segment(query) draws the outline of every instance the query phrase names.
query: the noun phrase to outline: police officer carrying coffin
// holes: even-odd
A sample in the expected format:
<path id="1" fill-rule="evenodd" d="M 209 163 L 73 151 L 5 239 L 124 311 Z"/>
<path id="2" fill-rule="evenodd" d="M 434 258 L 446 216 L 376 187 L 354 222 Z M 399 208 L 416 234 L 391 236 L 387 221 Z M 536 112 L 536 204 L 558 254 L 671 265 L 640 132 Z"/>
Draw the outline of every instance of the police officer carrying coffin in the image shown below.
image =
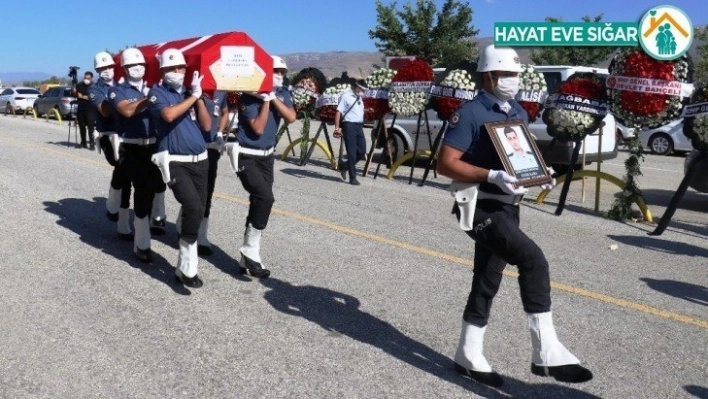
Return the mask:
<path id="1" fill-rule="evenodd" d="M 480 185 L 471 228 L 466 233 L 475 241 L 474 272 L 471 291 L 463 315 L 462 331 L 455 358 L 456 368 L 459 372 L 487 385 L 502 386 L 502 377 L 493 371 L 483 354 L 483 340 L 493 299 L 497 292 L 502 279 L 502 273 L 507 263 L 518 267 L 520 291 L 523 307 L 528 316 L 532 345 L 532 374 L 551 377 L 564 382 L 582 382 L 590 380 L 593 376 L 589 370 L 579 365 L 579 360 L 564 347 L 557 338 L 552 319 L 548 263 L 542 251 L 519 227 L 519 201 L 527 190 L 523 187 L 515 188 L 516 179 L 506 173 L 483 123 L 516 119 L 528 120 L 527 114 L 513 99 L 518 91 L 518 74 L 521 70 L 519 57 L 513 49 L 489 46 L 483 50 L 477 66 L 483 77 L 483 89 L 475 99 L 464 104 L 451 119 L 439 156 L 438 171 L 458 182 Z M 455 209 L 459 219 L 470 212 L 461 212 L 456 202 Z"/>
<path id="2" fill-rule="evenodd" d="M 122 147 L 124 151 L 124 162 L 134 188 L 134 210 L 135 214 L 134 225 L 135 232 L 134 247 L 134 252 L 137 258 L 144 262 L 152 262 L 151 244 L 150 215 L 156 189 L 163 184 L 158 168 L 151 162 L 151 157 L 157 150 L 157 137 L 150 118 L 150 114 L 147 108 L 149 104 L 146 94 L 150 91 L 147 82 L 143 80 L 145 72 L 145 58 L 138 48 L 128 48 L 121 53 L 121 65 L 124 69 L 126 74 L 125 82 L 115 85 L 109 92 L 109 100 L 116 118 L 116 130 L 122 139 Z"/>
<path id="3" fill-rule="evenodd" d="M 203 219 L 200 225 L 197 240 L 198 255 L 207 256 L 214 254 L 208 237 L 209 219 L 212 200 L 218 168 L 218 163 L 225 144 L 223 136 L 223 131 L 226 127 L 229 121 L 229 110 L 225 92 L 221 91 L 215 91 L 211 97 L 206 93 L 203 94 L 202 99 L 208 110 L 212 119 L 211 127 L 210 131 L 203 132 L 204 139 L 207 145 L 209 161 L 208 184 L 206 205 Z M 180 209 L 176 224 L 178 234 L 181 234 L 182 214 L 182 209 Z"/>
<path id="4" fill-rule="evenodd" d="M 361 185 L 356 178 L 356 163 L 366 158 L 366 143 L 363 131 L 364 105 L 361 97 L 367 88 L 364 80 L 358 80 L 351 85 L 351 89 L 344 92 L 340 98 L 335 115 L 335 137 L 342 135 L 348 158 L 347 166 L 340 164 L 339 169 L 343 180 L 346 180 L 347 171 L 348 171 L 350 184 L 355 185 Z"/>
<path id="5" fill-rule="evenodd" d="M 273 81 L 274 91 L 270 93 L 261 93 L 241 96 L 238 117 L 237 142 L 229 145 L 230 158 L 244 189 L 250 193 L 250 204 L 247 218 L 243 244 L 240 249 L 241 257 L 238 270 L 242 273 L 250 272 L 253 277 L 265 278 L 270 275 L 270 271 L 261 267 L 260 244 L 262 232 L 266 227 L 274 201 L 272 186 L 273 186 L 274 149 L 277 131 L 281 118 L 290 124 L 297 118 L 289 91 L 283 87 L 283 80 L 287 70 L 287 66 L 281 57 L 273 56 Z"/>
<path id="6" fill-rule="evenodd" d="M 130 226 L 129 213 L 131 190 L 131 182 L 124 163 L 115 158 L 115 153 L 109 137 L 116 134 L 114 118 L 108 100 L 109 90 L 114 84 L 114 59 L 108 52 L 98 52 L 94 59 L 94 67 L 99 76 L 98 81 L 89 88 L 89 95 L 95 114 L 96 127 L 99 136 L 98 145 L 103 152 L 108 163 L 114 167 L 109 189 L 108 197 L 106 202 L 107 216 L 111 221 L 117 222 L 117 230 L 120 237 L 130 242 L 134 239 Z"/>
<path id="7" fill-rule="evenodd" d="M 186 61 L 181 51 L 174 49 L 166 49 L 160 57 L 160 67 L 164 82 L 153 87 L 149 94 L 150 112 L 156 125 L 159 141 L 159 152 L 152 158 L 162 171 L 163 181 L 167 181 L 177 200 L 182 205 L 182 220 L 176 276 L 184 285 L 195 288 L 201 287 L 203 283 L 198 274 L 197 234 L 203 217 L 207 194 L 207 177 L 209 166 L 206 144 L 201 131 L 211 131 L 211 118 L 202 98 L 201 80 L 198 71 L 194 72 L 189 93 L 183 85 L 186 72 Z"/>

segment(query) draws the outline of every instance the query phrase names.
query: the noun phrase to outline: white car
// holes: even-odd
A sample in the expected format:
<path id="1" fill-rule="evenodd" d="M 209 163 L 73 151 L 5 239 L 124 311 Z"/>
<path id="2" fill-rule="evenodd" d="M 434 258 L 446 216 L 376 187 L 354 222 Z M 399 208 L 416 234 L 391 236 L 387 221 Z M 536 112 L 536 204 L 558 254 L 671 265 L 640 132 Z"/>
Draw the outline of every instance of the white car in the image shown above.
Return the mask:
<path id="1" fill-rule="evenodd" d="M 12 109 L 16 112 L 22 112 L 27 109 L 33 107 L 35 101 L 39 96 L 41 94 L 39 90 L 28 87 L 14 87 L 12 88 L 7 88 L 0 92 L 0 109 L 3 113 L 7 111 L 8 107 Z"/>
<path id="2" fill-rule="evenodd" d="M 642 146 L 649 149 L 654 154 L 663 155 L 667 155 L 671 153 L 685 153 L 693 150 L 691 142 L 683 133 L 683 119 L 679 119 L 670 122 L 663 126 L 657 128 L 640 131 L 639 136 Z"/>

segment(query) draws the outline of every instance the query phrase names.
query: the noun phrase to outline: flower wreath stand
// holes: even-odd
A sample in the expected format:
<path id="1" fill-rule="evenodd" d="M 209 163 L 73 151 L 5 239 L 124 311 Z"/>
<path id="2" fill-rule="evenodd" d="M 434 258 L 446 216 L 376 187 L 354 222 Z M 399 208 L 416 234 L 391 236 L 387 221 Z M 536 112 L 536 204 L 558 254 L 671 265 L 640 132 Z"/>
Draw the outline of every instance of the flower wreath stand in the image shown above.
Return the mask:
<path id="1" fill-rule="evenodd" d="M 432 140 L 428 116 L 426 110 L 418 111 L 417 122 L 417 126 L 414 139 L 414 149 L 405 152 L 392 166 L 386 178 L 392 179 L 395 174 L 396 170 L 407 161 L 412 161 L 409 177 L 408 184 L 412 184 L 414 170 L 415 168 L 415 160 L 421 156 L 431 156 L 433 147 L 433 138 Z M 418 150 L 418 144 L 421 132 L 421 126 L 423 119 L 425 122 L 425 130 L 429 143 L 429 150 Z M 394 123 L 395 121 L 396 115 L 394 115 Z M 442 134 L 442 129 L 438 135 Z"/>
<path id="2" fill-rule="evenodd" d="M 334 156 L 334 153 L 326 122 L 322 121 L 319 126 L 314 137 L 310 137 L 309 133 L 310 125 L 310 120 L 308 116 L 303 119 L 303 126 L 300 137 L 292 141 L 285 150 L 280 160 L 285 161 L 290 151 L 294 152 L 294 147 L 300 144 L 300 160 L 298 164 L 300 166 L 306 166 L 314 151 L 315 147 L 319 147 L 328 159 L 332 168 L 336 170 L 337 168 L 337 162 Z M 318 139 L 322 132 L 325 132 L 326 144 Z M 308 132 L 304 132 L 306 128 Z"/>
<path id="3" fill-rule="evenodd" d="M 689 161 L 685 175 L 671 199 L 667 208 L 654 231 L 648 234 L 654 236 L 661 235 L 667 227 L 680 202 L 692 181 L 695 179 L 699 170 L 705 169 L 703 175 L 708 175 L 708 88 L 704 87 L 696 91 L 691 98 L 691 104 L 685 107 L 682 114 L 684 118 L 683 132 L 685 136 L 691 139 L 692 145 L 697 153 Z M 705 186 L 708 187 L 708 182 L 705 182 Z"/>
<path id="4" fill-rule="evenodd" d="M 362 177 L 366 177 L 372 160 L 373 160 L 373 154 L 377 144 L 383 138 L 385 144 L 383 146 L 387 156 L 388 156 L 388 164 L 389 170 L 392 166 L 392 158 L 391 148 L 389 144 L 389 135 L 385 120 L 385 114 L 378 117 L 374 127 L 375 137 L 367 156 L 362 175 Z M 378 175 L 383 160 L 380 158 L 374 175 L 374 180 Z M 390 127 L 393 128 L 395 121 L 395 115 Z"/>
<path id="5" fill-rule="evenodd" d="M 276 137 L 276 141 L 275 146 L 276 148 L 284 133 L 287 133 L 287 136 L 289 144 L 292 144 L 293 142 L 291 134 L 289 127 L 289 125 L 287 122 L 283 122 L 278 131 Z M 291 148 L 292 154 L 294 156 L 296 155 L 292 146 L 288 147 Z M 288 154 L 285 150 L 284 155 Z"/>

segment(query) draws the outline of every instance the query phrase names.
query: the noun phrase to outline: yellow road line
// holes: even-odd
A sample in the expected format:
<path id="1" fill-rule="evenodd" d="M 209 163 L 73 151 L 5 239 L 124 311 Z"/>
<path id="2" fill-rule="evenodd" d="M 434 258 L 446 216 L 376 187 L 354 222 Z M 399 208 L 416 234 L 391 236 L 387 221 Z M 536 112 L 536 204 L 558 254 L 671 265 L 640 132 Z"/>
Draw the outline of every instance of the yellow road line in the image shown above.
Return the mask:
<path id="1" fill-rule="evenodd" d="M 469 267 L 474 266 L 470 260 L 425 248 L 408 243 L 388 238 L 297 213 L 273 207 L 272 213 L 314 225 L 395 247 Z M 692 317 L 631 301 L 557 282 L 551 282 L 552 288 L 558 290 L 647 314 L 703 328 L 708 330 L 708 320 Z M 5 140 L 27 147 L 35 148 L 43 151 L 50 152 L 84 162 L 98 165 L 107 169 L 113 168 L 104 161 L 100 162 L 49 147 L 15 139 L 3 138 Z M 214 192 L 214 197 L 243 205 L 248 205 L 248 200 L 223 193 Z M 520 275 L 516 272 L 506 270 L 503 275 L 512 278 L 516 278 Z"/>

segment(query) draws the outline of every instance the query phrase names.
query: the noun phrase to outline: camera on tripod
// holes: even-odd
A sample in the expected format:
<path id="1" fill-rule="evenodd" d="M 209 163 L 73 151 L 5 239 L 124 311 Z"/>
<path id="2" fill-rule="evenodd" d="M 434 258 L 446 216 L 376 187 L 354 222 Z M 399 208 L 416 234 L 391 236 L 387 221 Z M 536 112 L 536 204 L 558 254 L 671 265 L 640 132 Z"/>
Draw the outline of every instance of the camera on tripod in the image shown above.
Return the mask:
<path id="1" fill-rule="evenodd" d="M 78 83 L 77 73 L 80 68 L 81 67 L 74 66 L 70 66 L 68 76 L 72 78 L 72 86 L 75 87 Z"/>

